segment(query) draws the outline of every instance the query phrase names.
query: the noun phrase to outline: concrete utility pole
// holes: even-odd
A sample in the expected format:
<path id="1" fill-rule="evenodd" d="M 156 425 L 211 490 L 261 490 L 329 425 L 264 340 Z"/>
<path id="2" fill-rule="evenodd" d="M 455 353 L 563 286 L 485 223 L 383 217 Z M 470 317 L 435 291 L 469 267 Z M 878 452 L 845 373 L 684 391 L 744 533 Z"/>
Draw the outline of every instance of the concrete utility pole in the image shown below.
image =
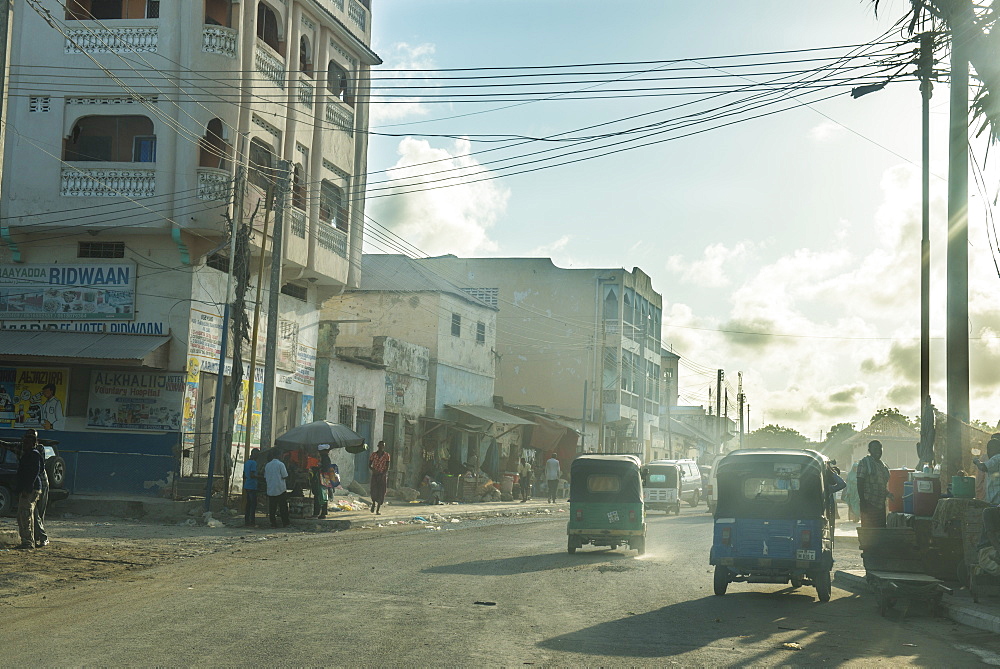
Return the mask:
<path id="1" fill-rule="evenodd" d="M 278 183 L 275 202 L 275 222 L 272 237 L 272 249 L 265 350 L 265 365 L 261 415 L 261 447 L 273 447 L 274 417 L 274 404 L 276 373 L 276 361 L 278 330 L 278 306 L 281 283 L 281 277 L 283 257 L 283 226 L 286 195 L 289 186 L 290 164 L 288 160 L 281 160 L 278 169 Z"/>
<path id="2" fill-rule="evenodd" d="M 723 424 L 722 423 L 722 412 L 721 408 L 722 396 L 722 385 L 724 378 L 724 372 L 721 368 L 717 370 L 716 393 L 716 441 L 720 451 L 721 449 Z"/>
<path id="3" fill-rule="evenodd" d="M 642 384 L 639 390 L 638 421 L 638 434 L 640 451 L 644 460 L 648 459 L 645 449 L 645 406 L 646 380 L 647 374 L 646 370 L 645 347 L 646 330 L 644 321 L 639 334 L 640 354 L 639 361 L 639 374 Z"/>
<path id="4" fill-rule="evenodd" d="M 930 100 L 932 95 L 933 86 L 931 82 L 934 61 L 933 56 L 934 32 L 925 32 L 920 35 L 920 52 L 918 73 L 921 81 L 920 88 L 922 100 L 922 226 L 921 249 L 921 327 L 920 353 L 921 367 L 920 375 L 921 443 L 925 449 L 933 438 L 933 424 L 928 424 L 927 418 L 930 399 L 930 321 L 929 294 L 930 290 L 929 189 L 930 170 L 929 165 L 930 142 L 929 137 Z"/>
<path id="5" fill-rule="evenodd" d="M 667 444 L 668 458 L 673 458 L 672 435 L 672 425 L 671 408 L 673 403 L 672 392 L 672 371 L 668 370 L 665 374 L 666 378 L 666 406 L 667 428 Z"/>
<path id="6" fill-rule="evenodd" d="M 738 391 L 737 398 L 739 414 L 739 447 L 741 450 L 744 446 L 744 433 L 745 429 L 744 420 L 744 408 L 745 396 L 742 389 L 742 373 L 738 371 Z"/>
<path id="7" fill-rule="evenodd" d="M 947 415 L 946 451 L 942 475 L 950 476 L 962 468 L 963 440 L 963 424 L 970 421 L 969 390 L 968 282 L 968 171 L 969 167 L 968 120 L 968 95 L 969 75 L 968 40 L 973 28 L 971 3 L 957 1 L 949 21 L 952 38 L 952 56 L 950 82 L 949 182 L 948 201 L 947 290 L 946 360 L 947 376 Z"/>

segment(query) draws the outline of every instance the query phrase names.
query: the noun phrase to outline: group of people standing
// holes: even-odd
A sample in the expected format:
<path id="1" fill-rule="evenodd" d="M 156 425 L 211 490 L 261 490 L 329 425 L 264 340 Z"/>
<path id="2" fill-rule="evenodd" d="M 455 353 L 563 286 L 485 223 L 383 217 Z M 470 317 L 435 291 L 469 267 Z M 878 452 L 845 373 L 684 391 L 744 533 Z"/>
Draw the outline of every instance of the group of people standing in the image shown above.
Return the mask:
<path id="1" fill-rule="evenodd" d="M 38 442 L 36 430 L 28 428 L 23 436 L 19 449 L 19 464 L 16 478 L 18 497 L 18 528 L 21 542 L 18 549 L 31 549 L 49 546 L 49 540 L 44 525 L 44 518 L 49 498 L 49 482 L 45 467 L 43 446 Z"/>
<path id="2" fill-rule="evenodd" d="M 555 503 L 560 479 L 562 473 L 561 466 L 556 453 L 552 453 L 549 458 L 544 464 L 543 470 L 548 502 Z M 531 486 L 534 475 L 532 465 L 526 459 L 522 457 L 517 471 L 522 503 L 527 502 L 531 495 Z"/>

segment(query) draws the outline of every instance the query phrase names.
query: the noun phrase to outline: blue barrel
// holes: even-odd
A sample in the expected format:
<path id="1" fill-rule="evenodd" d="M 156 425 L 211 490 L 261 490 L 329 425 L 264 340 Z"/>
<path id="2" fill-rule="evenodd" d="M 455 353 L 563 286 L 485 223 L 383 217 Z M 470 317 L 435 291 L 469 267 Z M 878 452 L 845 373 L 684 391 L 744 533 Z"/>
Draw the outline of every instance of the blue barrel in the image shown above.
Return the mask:
<path id="1" fill-rule="evenodd" d="M 913 481 L 907 481 L 903 483 L 903 512 L 909 514 L 913 514 L 913 504 L 914 500 L 913 495 Z"/>

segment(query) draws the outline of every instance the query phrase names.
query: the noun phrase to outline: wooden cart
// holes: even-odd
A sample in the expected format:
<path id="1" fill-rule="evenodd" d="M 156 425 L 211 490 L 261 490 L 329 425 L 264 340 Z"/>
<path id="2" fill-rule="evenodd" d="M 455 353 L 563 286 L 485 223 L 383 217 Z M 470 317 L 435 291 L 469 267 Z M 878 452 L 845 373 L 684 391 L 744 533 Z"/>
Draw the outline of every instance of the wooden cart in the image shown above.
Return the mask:
<path id="1" fill-rule="evenodd" d="M 908 604 L 903 612 L 904 617 L 913 602 L 926 602 L 930 607 L 932 615 L 939 615 L 941 611 L 941 601 L 943 594 L 953 592 L 938 579 L 924 573 L 923 562 L 919 553 L 916 534 L 912 528 L 859 528 L 858 533 L 868 585 L 876 595 L 880 614 L 884 616 L 901 600 Z"/>

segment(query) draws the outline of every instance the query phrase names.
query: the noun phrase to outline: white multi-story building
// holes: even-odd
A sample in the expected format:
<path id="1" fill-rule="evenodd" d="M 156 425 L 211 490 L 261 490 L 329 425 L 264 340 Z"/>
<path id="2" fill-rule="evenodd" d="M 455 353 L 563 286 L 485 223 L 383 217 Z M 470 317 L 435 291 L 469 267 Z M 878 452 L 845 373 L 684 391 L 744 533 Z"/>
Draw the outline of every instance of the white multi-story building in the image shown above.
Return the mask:
<path id="1" fill-rule="evenodd" d="M 370 0 L 197 0 L 161 3 L 157 0 L 42 0 L 19 4 L 12 15 L 0 215 L 0 433 L 34 425 L 61 441 L 76 488 L 154 491 L 167 487 L 175 475 L 207 472 L 228 269 L 228 217 L 251 225 L 249 305 L 255 304 L 258 266 L 264 264 L 262 302 L 267 303 L 274 223 L 283 218 L 274 433 L 311 418 L 319 303 L 356 281 L 361 252 L 367 143 L 369 67 L 381 63 L 370 47 Z M 241 400 L 234 441 L 259 432 L 266 327 L 262 318 L 250 401 Z M 247 187 L 241 215 L 234 215 L 233 185 L 245 171 Z M 281 165 L 288 164 L 288 197 L 268 197 L 283 184 Z"/>

